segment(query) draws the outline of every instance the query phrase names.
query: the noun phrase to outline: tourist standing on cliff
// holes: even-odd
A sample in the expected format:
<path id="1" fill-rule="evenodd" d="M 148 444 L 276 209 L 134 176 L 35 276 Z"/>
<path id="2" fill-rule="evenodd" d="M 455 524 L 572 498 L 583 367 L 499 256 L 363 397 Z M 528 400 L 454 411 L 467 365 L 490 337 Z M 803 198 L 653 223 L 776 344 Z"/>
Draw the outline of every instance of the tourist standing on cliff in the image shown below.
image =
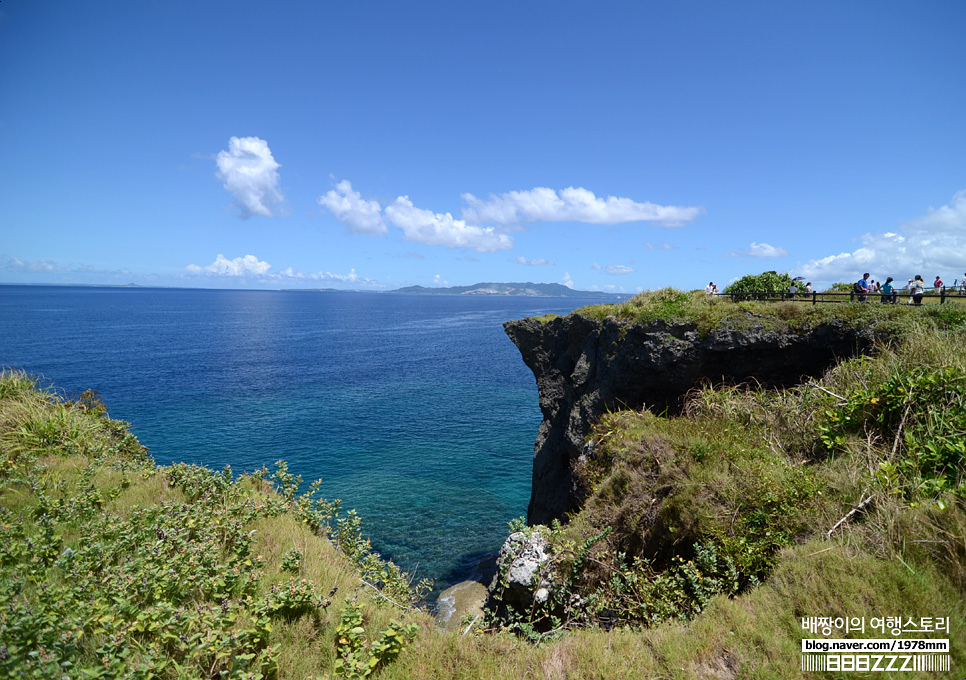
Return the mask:
<path id="1" fill-rule="evenodd" d="M 896 300 L 896 295 L 893 284 L 893 277 L 888 277 L 885 283 L 881 288 L 881 303 L 890 303 L 895 304 Z"/>
<path id="2" fill-rule="evenodd" d="M 925 291 L 925 283 L 921 276 L 917 274 L 912 284 L 912 297 L 915 305 L 919 307 L 922 303 L 922 299 Z"/>
<path id="3" fill-rule="evenodd" d="M 862 278 L 857 281 L 854 285 L 854 290 L 858 297 L 858 302 L 867 302 L 867 297 L 869 290 L 868 280 L 870 276 L 870 273 L 864 273 Z"/>
<path id="4" fill-rule="evenodd" d="M 935 294 L 940 294 L 940 291 L 944 284 L 939 275 L 937 275 L 933 284 Z"/>

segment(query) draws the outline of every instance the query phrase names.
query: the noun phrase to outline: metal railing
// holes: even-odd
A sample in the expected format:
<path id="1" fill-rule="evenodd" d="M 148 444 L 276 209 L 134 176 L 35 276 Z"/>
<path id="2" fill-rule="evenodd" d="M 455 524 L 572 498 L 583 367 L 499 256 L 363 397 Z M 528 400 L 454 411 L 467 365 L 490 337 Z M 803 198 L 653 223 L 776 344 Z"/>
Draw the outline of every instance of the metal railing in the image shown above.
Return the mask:
<path id="1" fill-rule="evenodd" d="M 746 293 L 715 293 L 714 296 L 728 298 L 735 302 L 747 300 L 785 302 L 799 302 L 815 304 L 842 303 L 854 302 L 865 303 L 880 302 L 884 304 L 900 304 L 901 298 L 907 298 L 911 303 L 913 294 L 906 289 L 896 289 L 890 295 L 871 291 L 865 295 L 852 291 L 805 292 L 801 291 L 750 292 Z M 941 287 L 937 293 L 934 289 L 929 289 L 923 294 L 922 301 L 924 302 L 938 299 L 938 304 L 956 301 L 966 302 L 966 285 L 962 286 Z"/>

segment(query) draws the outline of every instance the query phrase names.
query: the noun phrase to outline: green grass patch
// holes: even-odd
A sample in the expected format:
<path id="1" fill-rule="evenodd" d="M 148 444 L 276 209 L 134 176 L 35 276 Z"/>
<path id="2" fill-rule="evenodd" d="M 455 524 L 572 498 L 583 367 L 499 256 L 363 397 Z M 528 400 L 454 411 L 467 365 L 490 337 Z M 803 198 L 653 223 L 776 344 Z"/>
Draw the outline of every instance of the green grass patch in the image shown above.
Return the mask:
<path id="1" fill-rule="evenodd" d="M 706 335 L 716 329 L 740 330 L 758 326 L 807 330 L 823 323 L 835 322 L 854 327 L 874 326 L 891 335 L 901 335 L 919 324 L 939 330 L 966 326 L 966 303 L 956 299 L 940 306 L 937 299 L 921 307 L 872 303 L 812 304 L 810 299 L 799 297 L 792 301 L 734 301 L 728 296 L 710 296 L 699 290 L 687 292 L 666 288 L 642 293 L 622 303 L 593 305 L 578 309 L 573 313 L 595 320 L 614 318 L 623 322 L 642 324 L 659 321 L 693 324 L 700 334 Z"/>

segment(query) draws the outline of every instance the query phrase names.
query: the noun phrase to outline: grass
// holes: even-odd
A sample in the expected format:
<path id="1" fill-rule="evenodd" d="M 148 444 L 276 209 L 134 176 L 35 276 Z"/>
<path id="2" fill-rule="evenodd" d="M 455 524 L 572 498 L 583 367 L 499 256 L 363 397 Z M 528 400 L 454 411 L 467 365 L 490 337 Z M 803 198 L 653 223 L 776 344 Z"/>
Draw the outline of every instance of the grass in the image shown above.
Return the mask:
<path id="1" fill-rule="evenodd" d="M 574 314 L 597 320 L 613 318 L 619 321 L 642 324 L 656 321 L 692 323 L 703 336 L 718 328 L 742 330 L 758 325 L 774 328 L 806 329 L 831 321 L 844 322 L 855 327 L 873 325 L 901 332 L 922 321 L 939 328 L 966 324 L 966 304 L 957 297 L 943 305 L 938 305 L 938 297 L 927 295 L 921 307 L 872 303 L 815 304 L 801 301 L 772 302 L 752 301 L 732 302 L 730 298 L 709 296 L 702 291 L 685 292 L 669 288 L 639 294 L 624 303 L 593 305 L 576 310 Z"/>
<path id="2" fill-rule="evenodd" d="M 358 523 L 337 514 L 337 505 L 298 491 L 301 480 L 290 475 L 282 463 L 272 475 L 264 470 L 236 477 L 229 468 L 218 472 L 184 464 L 158 468 L 122 422 L 109 420 L 95 398 L 64 400 L 21 373 L 4 373 L 0 383 L 0 677 L 209 678 L 314 677 L 334 668 L 342 653 L 335 637 L 340 613 L 357 609 L 373 638 L 394 626 L 431 626 L 431 618 L 413 607 L 421 592 L 397 568 L 374 555 L 358 531 Z M 364 648 L 363 661 L 387 662 L 375 646 Z"/>
<path id="3" fill-rule="evenodd" d="M 700 389 L 691 394 L 682 417 L 664 418 L 648 412 L 620 411 L 604 416 L 591 439 L 593 453 L 577 468 L 590 496 L 566 527 L 546 529 L 555 543 L 554 574 L 582 598 L 582 611 L 572 611 L 558 598 L 556 610 L 537 612 L 530 625 L 570 618 L 570 625 L 594 625 L 604 616 L 619 616 L 625 625 L 649 627 L 647 637 L 671 623 L 691 622 L 688 629 L 719 632 L 713 611 L 755 601 L 784 581 L 799 591 L 748 621 L 759 639 L 775 648 L 765 661 L 735 639 L 714 653 L 702 672 L 719 677 L 796 677 L 795 671 L 769 666 L 770 660 L 793 656 L 801 635 L 793 616 L 834 609 L 841 615 L 873 617 L 905 607 L 927 618 L 933 610 L 961 621 L 966 582 L 966 356 L 959 350 L 966 338 L 962 327 L 945 330 L 934 319 L 913 318 L 900 341 L 834 367 L 820 382 L 778 391 L 746 386 Z M 583 559 L 579 576 L 567 576 L 582 545 L 599 536 Z M 685 674 L 657 665 L 669 678 L 698 672 L 678 657 Z M 837 524 L 865 499 L 870 499 L 849 523 Z M 793 565 L 799 558 L 810 565 L 800 570 Z M 716 551 L 716 562 L 705 557 L 712 546 Z M 704 654 L 691 648 L 683 658 Z"/>
<path id="4" fill-rule="evenodd" d="M 558 581 L 567 585 L 555 611 L 535 612 L 529 628 L 465 622 L 458 634 L 438 630 L 429 614 L 414 607 L 420 588 L 371 554 L 357 518 L 305 488 L 284 466 L 243 475 L 184 465 L 157 467 L 123 423 L 106 418 L 94 395 L 70 401 L 17 372 L 0 375 L 0 677 L 211 678 L 313 678 L 352 674 L 347 659 L 375 660 L 373 676 L 383 678 L 808 678 L 800 663 L 803 617 L 949 617 L 952 657 L 955 673 L 966 664 L 966 492 L 961 444 L 966 440 L 966 356 L 959 312 L 855 307 L 854 319 L 892 320 L 903 330 L 901 341 L 836 366 L 814 384 L 776 391 L 749 386 L 695 389 L 680 417 L 664 418 L 647 412 L 621 411 L 605 415 L 592 436 L 594 453 L 579 470 L 591 495 L 566 527 L 551 527 Z M 752 315 L 765 306 L 783 323 L 811 323 L 791 306 L 718 303 L 672 295 L 637 306 L 675 308 L 681 319 L 738 307 Z M 827 532 L 865 497 L 874 499 L 831 535 Z M 619 625 L 609 631 L 595 624 L 608 617 Z M 573 595 L 583 599 L 569 610 L 562 602 Z M 890 637 L 867 629 L 861 637 Z"/>

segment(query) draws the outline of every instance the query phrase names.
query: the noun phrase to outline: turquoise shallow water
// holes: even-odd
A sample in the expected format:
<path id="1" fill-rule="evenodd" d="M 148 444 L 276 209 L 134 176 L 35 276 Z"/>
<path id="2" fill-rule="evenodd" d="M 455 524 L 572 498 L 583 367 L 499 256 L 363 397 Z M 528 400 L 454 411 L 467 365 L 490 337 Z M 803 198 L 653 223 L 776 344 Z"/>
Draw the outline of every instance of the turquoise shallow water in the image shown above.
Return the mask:
<path id="1" fill-rule="evenodd" d="M 93 388 L 103 395 L 112 417 L 127 420 L 159 464 L 183 461 L 247 471 L 284 459 L 307 480 L 323 478 L 322 494 L 358 511 L 376 550 L 444 587 L 468 576 L 482 556 L 499 548 L 509 520 L 524 514 L 529 497 L 532 452 L 540 417 L 535 380 L 502 330 L 502 321 L 553 312 L 562 314 L 594 301 L 573 299 L 382 294 L 0 286 L 0 364 L 40 375 L 69 394 Z"/>

